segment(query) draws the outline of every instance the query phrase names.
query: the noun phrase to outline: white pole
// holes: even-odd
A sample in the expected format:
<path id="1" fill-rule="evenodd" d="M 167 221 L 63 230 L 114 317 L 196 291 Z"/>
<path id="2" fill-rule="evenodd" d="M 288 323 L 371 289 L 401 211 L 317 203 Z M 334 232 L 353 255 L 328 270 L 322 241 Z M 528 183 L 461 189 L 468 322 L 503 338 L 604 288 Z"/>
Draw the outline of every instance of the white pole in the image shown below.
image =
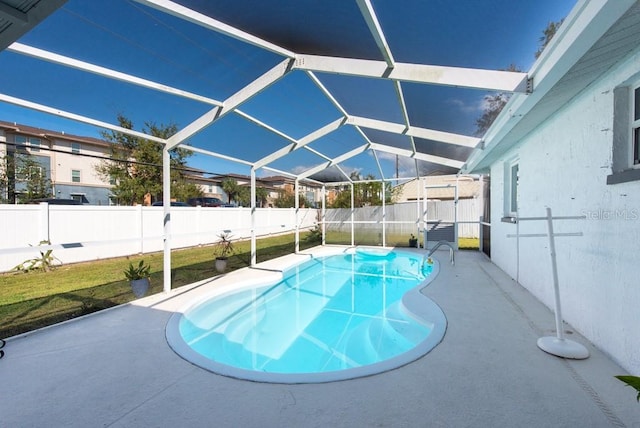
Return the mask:
<path id="1" fill-rule="evenodd" d="M 381 192 L 382 198 L 381 196 L 382 202 L 382 246 L 386 248 L 386 198 L 385 181 L 381 178 L 381 183 L 382 187 Z"/>
<path id="2" fill-rule="evenodd" d="M 354 184 L 350 182 L 351 193 L 351 197 L 350 201 L 351 207 L 351 246 L 355 246 L 355 237 L 354 218 L 355 214 L 354 199 Z"/>
<path id="3" fill-rule="evenodd" d="M 325 225 L 326 217 L 326 186 L 327 185 L 323 184 L 322 189 L 322 206 L 321 204 L 322 210 L 321 218 L 322 222 L 322 246 L 326 245 L 326 223 Z"/>
<path id="4" fill-rule="evenodd" d="M 299 210 L 300 210 L 299 203 L 299 179 L 296 177 L 294 186 L 295 200 L 295 254 L 299 253 Z"/>
<path id="5" fill-rule="evenodd" d="M 250 266 L 252 267 L 256 265 L 257 261 L 256 238 L 256 173 L 254 168 L 252 167 L 250 172 L 250 176 L 251 188 L 250 192 L 251 204 L 250 202 L 251 210 L 251 244 L 250 253 L 251 251 Z"/>
<path id="6" fill-rule="evenodd" d="M 557 337 L 560 341 L 564 339 L 562 320 L 560 300 L 559 285 L 556 256 L 555 243 L 553 228 L 553 222 L 551 208 L 547 207 L 546 209 L 547 215 L 547 221 L 549 241 L 549 246 L 551 261 L 554 290 L 555 310 L 555 320 L 557 333 Z"/>
<path id="7" fill-rule="evenodd" d="M 171 289 L 171 241 L 170 236 L 171 232 L 170 203 L 171 198 L 170 193 L 171 176 L 170 175 L 170 156 L 169 151 L 165 145 L 162 152 L 163 164 L 163 198 L 164 230 L 164 236 L 163 241 L 164 245 L 163 252 L 163 291 L 168 293 Z"/>

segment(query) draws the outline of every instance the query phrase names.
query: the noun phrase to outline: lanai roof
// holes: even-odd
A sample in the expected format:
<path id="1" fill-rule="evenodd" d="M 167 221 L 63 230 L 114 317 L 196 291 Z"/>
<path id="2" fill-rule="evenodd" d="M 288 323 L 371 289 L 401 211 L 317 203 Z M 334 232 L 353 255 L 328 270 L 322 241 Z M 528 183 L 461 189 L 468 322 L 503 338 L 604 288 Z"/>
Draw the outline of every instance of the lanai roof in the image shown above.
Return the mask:
<path id="1" fill-rule="evenodd" d="M 536 89 L 527 73 L 498 71 L 496 50 L 512 49 L 517 27 L 503 26 L 483 56 L 471 55 L 478 47 L 473 38 L 489 30 L 482 17 L 512 3 L 507 1 L 449 3 L 411 0 L 401 3 L 372 0 L 219 1 L 183 0 L 114 0 L 107 2 L 0 0 L 0 22 L 10 23 L 0 31 L 0 66 L 22 68 L 26 72 L 6 77 L 0 85 L 0 101 L 44 112 L 103 128 L 138 134 L 115 125 L 114 108 L 139 120 L 179 124 L 179 132 L 163 143 L 170 148 L 187 145 L 194 151 L 277 174 L 328 181 L 349 179 L 348 161 L 379 178 L 392 178 L 395 156 L 411 158 L 411 175 L 458 172 L 474 149 L 482 146 L 480 137 L 472 135 L 473 123 L 461 126 L 462 117 L 441 114 L 457 102 L 464 103 L 493 92 L 524 93 Z M 530 19 L 545 6 L 517 6 L 513 20 Z M 444 37 L 461 41 L 455 52 L 435 48 Z M 443 16 L 454 14 L 462 26 L 446 29 Z M 37 25 L 53 8 L 63 6 Z M 118 99 L 126 99 L 128 104 L 114 106 Z M 96 101 L 87 108 L 86 98 Z M 320 174 L 328 168 L 335 174 Z"/>

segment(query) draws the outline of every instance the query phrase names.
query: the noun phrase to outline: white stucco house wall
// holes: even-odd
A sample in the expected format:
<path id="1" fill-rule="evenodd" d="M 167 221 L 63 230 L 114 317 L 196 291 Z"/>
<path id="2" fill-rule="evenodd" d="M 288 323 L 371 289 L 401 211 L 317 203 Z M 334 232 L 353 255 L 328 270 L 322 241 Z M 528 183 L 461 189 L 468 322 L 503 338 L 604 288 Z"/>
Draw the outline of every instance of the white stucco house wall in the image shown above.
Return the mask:
<path id="1" fill-rule="evenodd" d="M 468 173 L 489 173 L 491 178 L 491 260 L 552 309 L 554 304 L 553 283 L 548 238 L 507 238 L 508 233 L 546 233 L 545 221 L 517 221 L 516 217 L 545 216 L 545 207 L 551 207 L 555 216 L 585 216 L 585 220 L 560 220 L 553 223 L 557 232 L 582 232 L 583 236 L 556 238 L 556 245 L 562 312 L 565 320 L 634 375 L 640 375 L 640 170 L 638 158 L 640 132 L 640 2 L 629 0 L 579 1 L 543 54 L 529 72 L 533 88 L 530 94 L 514 95 L 462 169 Z"/>

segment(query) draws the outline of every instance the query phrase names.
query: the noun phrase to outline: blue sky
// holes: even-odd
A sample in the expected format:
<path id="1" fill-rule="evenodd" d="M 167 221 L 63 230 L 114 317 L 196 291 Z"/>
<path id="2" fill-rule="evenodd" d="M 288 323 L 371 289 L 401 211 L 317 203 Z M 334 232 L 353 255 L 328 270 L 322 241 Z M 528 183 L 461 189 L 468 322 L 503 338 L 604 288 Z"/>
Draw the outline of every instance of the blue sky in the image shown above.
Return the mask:
<path id="1" fill-rule="evenodd" d="M 284 58 L 126 0 L 96 1 L 72 0 L 19 41 L 25 44 L 100 65 L 217 99 L 224 100 Z M 547 23 L 566 17 L 576 0 L 495 1 L 405 0 L 376 0 L 372 1 L 396 61 L 450 66 L 501 69 L 512 63 L 527 71 L 533 63 L 539 37 Z M 178 98 L 5 51 L 0 54 L 0 92 L 111 123 L 119 112 L 132 119 L 138 130 L 147 122 L 176 123 L 181 129 L 212 107 L 206 104 Z M 287 0 L 258 2 L 182 0 L 177 3 L 213 14 L 221 20 L 249 30 L 297 52 L 381 59 L 354 2 L 343 0 Z M 303 72 L 295 71 L 240 107 L 242 110 L 297 139 L 340 117 L 340 113 Z M 482 112 L 485 91 L 402 83 L 412 125 L 469 135 L 475 131 L 475 120 Z M 318 73 L 319 78 L 349 114 L 396 122 L 403 121 L 392 84 L 387 81 Z M 192 138 L 191 145 L 254 161 L 286 144 L 282 139 L 232 113 Z M 0 120 L 98 138 L 100 129 L 0 102 Z M 310 145 L 331 158 L 363 143 L 355 128 L 345 127 Z M 295 173 L 323 162 L 322 158 L 302 149 L 274 163 L 274 167 Z M 244 166 L 199 155 L 190 158 L 191 165 L 213 173 L 249 173 Z M 377 175 L 374 159 L 366 153 L 343 163 L 344 170 Z M 399 147 L 408 147 L 407 137 L 368 131 L 369 139 L 391 141 Z M 381 155 L 380 159 L 386 177 L 394 176 L 395 156 Z M 411 162 L 400 165 L 403 172 L 410 173 Z M 434 144 L 434 153 L 448 149 Z"/>

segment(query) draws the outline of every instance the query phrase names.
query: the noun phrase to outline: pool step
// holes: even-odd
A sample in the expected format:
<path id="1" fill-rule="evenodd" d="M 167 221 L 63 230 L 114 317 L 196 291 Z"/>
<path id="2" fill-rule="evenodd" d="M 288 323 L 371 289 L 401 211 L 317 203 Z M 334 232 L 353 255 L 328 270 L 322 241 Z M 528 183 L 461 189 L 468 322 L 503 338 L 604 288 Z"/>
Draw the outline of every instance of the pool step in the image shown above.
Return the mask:
<path id="1" fill-rule="evenodd" d="M 393 308 L 395 304 L 387 310 L 386 317 L 372 319 L 369 325 L 369 334 L 368 339 L 370 340 L 380 359 L 384 360 L 400 354 L 413 347 L 414 343 L 405 336 L 404 332 L 412 330 L 406 326 L 410 324 L 404 316 L 399 308 Z"/>
<path id="2" fill-rule="evenodd" d="M 375 317 L 363 321 L 349 336 L 345 342 L 344 351 L 350 358 L 360 364 L 367 364 L 391 358 L 408 350 L 424 339 L 428 334 L 426 327 L 416 323 L 411 317 L 404 313 L 399 302 L 388 307 L 385 316 L 381 313 Z"/>
<path id="3" fill-rule="evenodd" d="M 246 308 L 227 324 L 224 333 L 228 341 L 240 344 L 244 342 L 246 336 L 254 327 L 257 324 L 266 316 L 266 310 L 263 305 L 265 298 L 261 296 L 256 302 L 256 304 Z"/>
<path id="4" fill-rule="evenodd" d="M 369 336 L 370 320 L 364 320 L 351 332 L 344 342 L 345 344 L 342 350 L 342 353 L 348 356 L 350 360 L 360 365 L 370 364 L 379 360 L 379 356 Z M 342 361 L 342 368 L 349 368 L 350 366 L 347 361 Z"/>

